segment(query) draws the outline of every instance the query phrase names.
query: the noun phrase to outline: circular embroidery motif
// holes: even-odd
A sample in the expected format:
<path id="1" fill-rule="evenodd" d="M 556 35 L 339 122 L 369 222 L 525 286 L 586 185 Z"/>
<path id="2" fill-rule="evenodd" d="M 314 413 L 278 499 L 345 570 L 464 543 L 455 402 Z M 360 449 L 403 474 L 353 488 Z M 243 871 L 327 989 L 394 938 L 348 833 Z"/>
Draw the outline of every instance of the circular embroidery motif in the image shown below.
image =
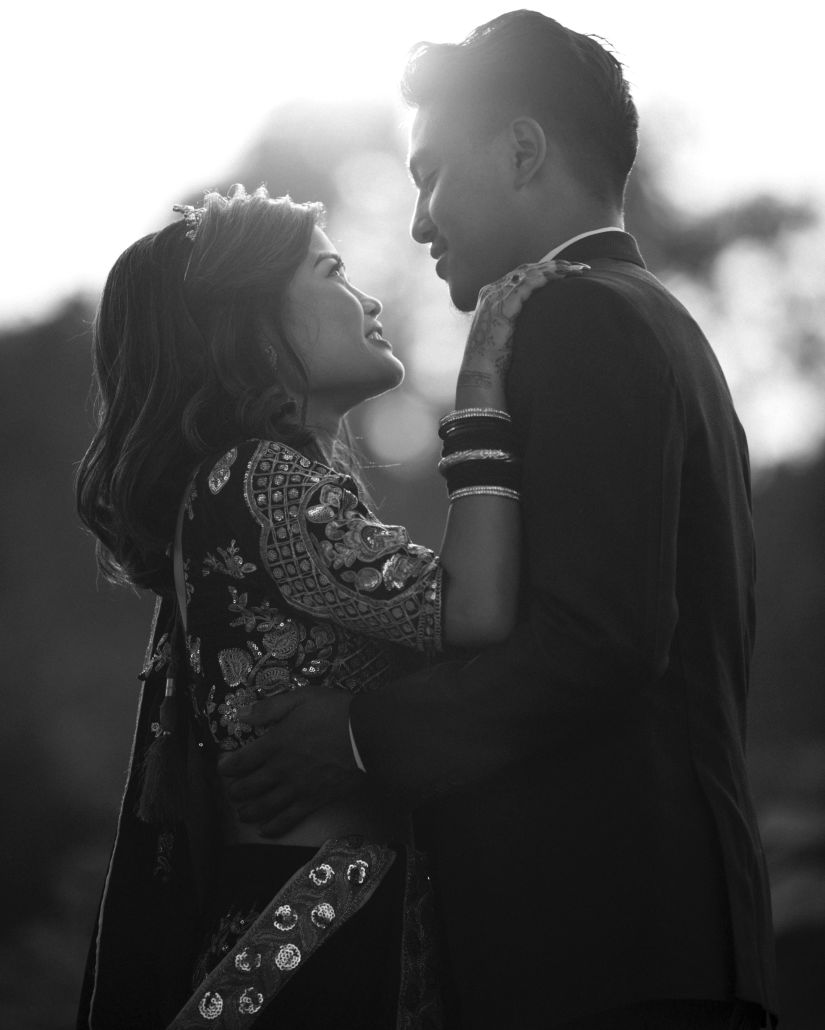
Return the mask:
<path id="1" fill-rule="evenodd" d="M 327 863 L 323 863 L 309 871 L 309 876 L 314 885 L 319 886 L 325 886 L 333 880 L 335 874 L 333 868 Z"/>
<path id="2" fill-rule="evenodd" d="M 249 972 L 260 967 L 261 963 L 261 957 L 260 953 L 255 953 L 254 958 L 250 956 L 249 950 L 245 947 L 243 950 L 236 954 L 235 959 L 235 966 L 240 971 Z"/>
<path id="3" fill-rule="evenodd" d="M 200 1001 L 198 1008 L 202 1017 L 208 1020 L 213 1020 L 218 1018 L 221 1014 L 223 1010 L 223 1000 L 220 994 L 216 992 L 207 992 Z"/>
<path id="4" fill-rule="evenodd" d="M 314 906 L 310 914 L 311 920 L 315 926 L 324 929 L 328 927 L 334 921 L 336 914 L 332 905 L 326 902 L 322 902 Z"/>
<path id="5" fill-rule="evenodd" d="M 297 925 L 298 919 L 298 914 L 290 905 L 285 904 L 278 907 L 274 913 L 273 922 L 275 928 L 281 931 L 287 932 L 293 929 Z"/>
<path id="6" fill-rule="evenodd" d="M 238 1004 L 238 1009 L 241 1014 L 253 1014 L 258 1012 L 263 1006 L 264 997 L 260 992 L 256 991 L 251 988 L 246 988 L 240 997 Z"/>
<path id="7" fill-rule="evenodd" d="M 298 947 L 293 944 L 286 944 L 281 946 L 275 958 L 275 963 L 278 969 L 282 971 L 289 971 L 295 969 L 299 964 L 301 960 L 301 953 Z"/>
<path id="8" fill-rule="evenodd" d="M 362 885 L 366 880 L 369 874 L 369 863 L 362 859 L 357 859 L 347 867 L 347 878 L 350 883 L 356 886 Z"/>

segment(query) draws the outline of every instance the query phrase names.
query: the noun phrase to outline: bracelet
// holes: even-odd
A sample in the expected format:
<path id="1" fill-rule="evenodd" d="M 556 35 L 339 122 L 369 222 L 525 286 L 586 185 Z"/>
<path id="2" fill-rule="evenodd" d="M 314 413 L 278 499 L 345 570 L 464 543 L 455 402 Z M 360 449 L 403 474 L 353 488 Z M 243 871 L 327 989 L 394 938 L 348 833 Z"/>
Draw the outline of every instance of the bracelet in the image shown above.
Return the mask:
<path id="1" fill-rule="evenodd" d="M 462 418 L 475 417 L 487 417 L 500 419 L 506 421 L 512 421 L 509 412 L 499 409 L 484 407 L 472 407 L 453 410 L 441 418 L 439 424 L 443 426 Z"/>
<path id="2" fill-rule="evenodd" d="M 493 449 L 511 451 L 516 450 L 516 440 L 512 425 L 507 422 L 489 422 L 483 423 L 459 424 L 443 436 L 442 458 L 460 451 L 479 449 Z"/>
<path id="3" fill-rule="evenodd" d="M 450 503 L 460 498 L 464 497 L 486 495 L 503 497 L 516 501 L 520 501 L 521 493 L 517 490 L 504 487 L 503 486 L 470 486 L 461 488 L 450 493 L 448 498 Z"/>
<path id="4" fill-rule="evenodd" d="M 457 451 L 446 455 L 440 460 L 437 466 L 438 471 L 442 476 L 450 469 L 459 464 L 470 461 L 502 461 L 509 462 L 517 459 L 514 453 L 500 449 L 479 448 L 475 449 Z"/>
<path id="5" fill-rule="evenodd" d="M 470 422 L 485 421 L 504 422 L 508 423 L 512 421 L 508 412 L 492 408 L 476 408 L 459 409 L 449 413 L 441 418 L 439 422 L 439 436 L 443 439 L 448 433 L 452 432 L 460 426 Z"/>

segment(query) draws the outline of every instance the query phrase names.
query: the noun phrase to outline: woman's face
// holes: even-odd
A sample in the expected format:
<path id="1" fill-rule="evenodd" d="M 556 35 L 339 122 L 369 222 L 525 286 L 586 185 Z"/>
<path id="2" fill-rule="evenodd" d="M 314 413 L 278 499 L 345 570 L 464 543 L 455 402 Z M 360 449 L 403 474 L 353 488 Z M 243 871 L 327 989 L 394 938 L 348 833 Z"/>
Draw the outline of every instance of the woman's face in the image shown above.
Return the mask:
<path id="1" fill-rule="evenodd" d="M 286 327 L 290 341 L 301 356 L 308 371 L 308 419 L 320 423 L 328 418 L 338 418 L 360 402 L 397 386 L 403 379 L 405 369 L 381 334 L 380 301 L 363 293 L 348 281 L 340 255 L 323 231 L 316 227 L 313 232 L 308 254 L 295 273 L 286 295 Z"/>

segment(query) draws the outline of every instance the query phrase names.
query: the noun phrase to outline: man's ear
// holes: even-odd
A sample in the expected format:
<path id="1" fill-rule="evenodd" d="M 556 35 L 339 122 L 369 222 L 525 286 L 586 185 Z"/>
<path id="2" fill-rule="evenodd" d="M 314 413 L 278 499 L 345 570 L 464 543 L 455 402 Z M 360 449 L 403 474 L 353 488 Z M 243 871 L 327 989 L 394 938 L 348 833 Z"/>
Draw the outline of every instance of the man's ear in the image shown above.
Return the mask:
<path id="1" fill-rule="evenodd" d="M 511 122 L 509 130 L 513 162 L 514 184 L 518 189 L 526 186 L 537 174 L 546 160 L 548 147 L 545 133 L 542 127 L 535 119 L 528 117 L 519 117 Z"/>

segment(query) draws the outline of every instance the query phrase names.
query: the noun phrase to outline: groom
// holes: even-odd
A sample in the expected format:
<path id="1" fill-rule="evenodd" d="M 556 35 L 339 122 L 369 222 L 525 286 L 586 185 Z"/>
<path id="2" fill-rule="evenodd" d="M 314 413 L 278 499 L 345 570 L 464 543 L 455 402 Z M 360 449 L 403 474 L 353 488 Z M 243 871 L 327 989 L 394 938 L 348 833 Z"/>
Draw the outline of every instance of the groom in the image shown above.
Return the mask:
<path id="1" fill-rule="evenodd" d="M 693 319 L 648 271 L 622 220 L 624 190 L 637 148 L 637 115 L 619 64 L 599 43 L 539 14 L 519 10 L 497 18 L 457 45 L 420 45 L 412 55 L 403 87 L 416 112 L 408 161 L 418 192 L 411 235 L 428 248 L 457 308 L 472 311 L 480 288 L 520 264 L 556 255 L 592 266 L 587 275 L 550 284 L 530 298 L 517 325 L 508 399 L 523 458 L 523 593 L 520 623 L 509 641 L 466 663 L 444 663 L 372 694 L 309 690 L 259 703 L 254 719 L 273 724 L 265 737 L 225 760 L 234 797 L 247 799 L 250 818 L 274 834 L 356 778 L 356 759 L 379 786 L 423 810 L 432 840 L 443 923 L 454 980 L 455 1025 L 470 1030 L 757 1028 L 774 1012 L 768 884 L 744 761 L 745 702 L 753 635 L 754 558 L 746 441 L 716 359 Z M 281 811 L 253 784 L 300 784 Z"/>

